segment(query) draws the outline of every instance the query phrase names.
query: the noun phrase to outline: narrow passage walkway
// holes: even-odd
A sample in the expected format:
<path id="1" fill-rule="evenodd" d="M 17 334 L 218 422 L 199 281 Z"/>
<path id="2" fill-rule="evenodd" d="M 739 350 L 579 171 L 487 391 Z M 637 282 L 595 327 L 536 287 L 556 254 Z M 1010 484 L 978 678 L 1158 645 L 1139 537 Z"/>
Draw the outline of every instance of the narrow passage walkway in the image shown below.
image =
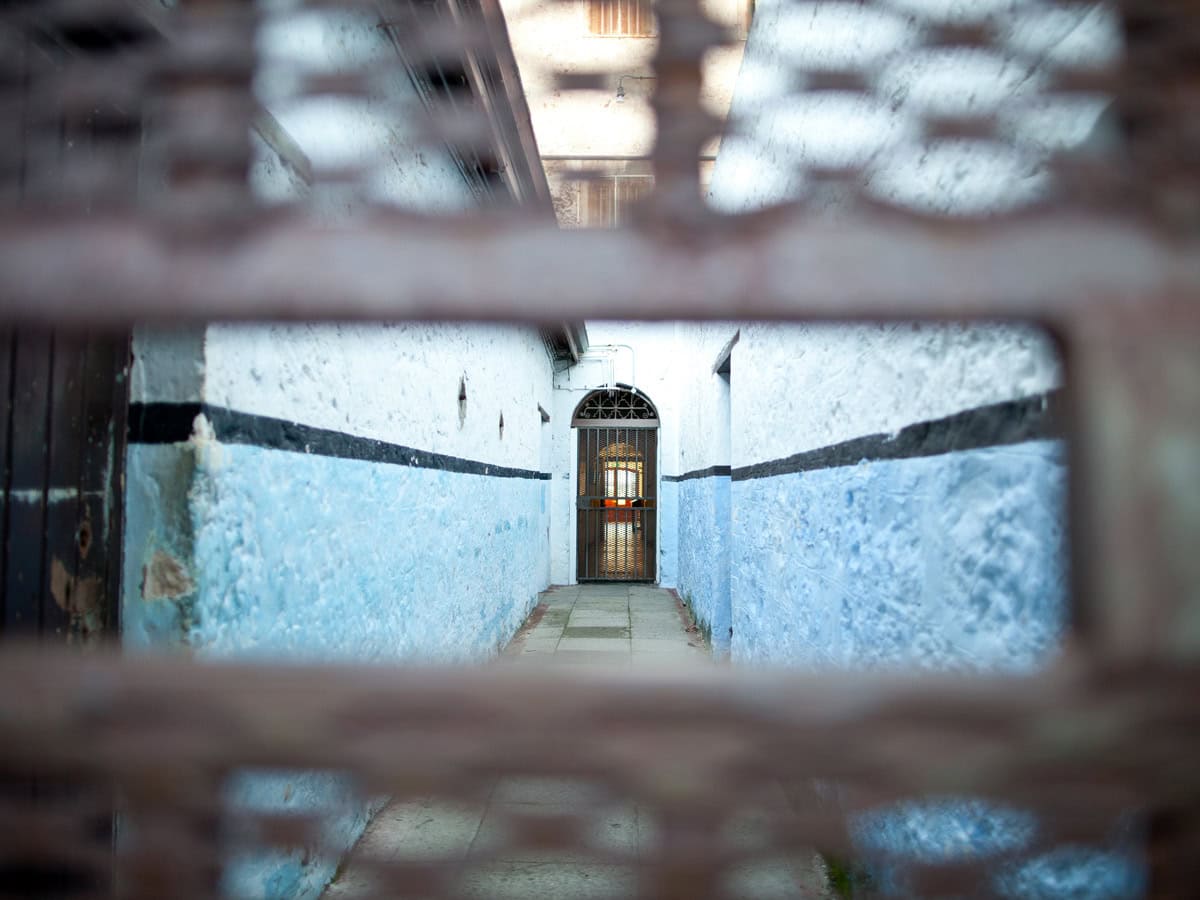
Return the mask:
<path id="1" fill-rule="evenodd" d="M 505 660 L 574 665 L 630 667 L 707 663 L 712 657 L 701 634 L 692 626 L 687 611 L 671 592 L 648 585 L 630 584 L 590 584 L 553 588 L 542 594 L 537 607 L 505 652 Z"/>
<path id="2" fill-rule="evenodd" d="M 327 900 L 346 900 L 371 895 L 372 862 L 441 861 L 458 874 L 455 880 L 464 896 L 508 900 L 556 900 L 633 897 L 637 892 L 635 863 L 653 851 L 657 837 L 654 823 L 636 804 L 598 794 L 594 785 L 560 778 L 500 778 L 487 796 L 473 802 L 426 800 L 390 803 L 377 815 L 324 895 Z M 710 649 L 673 593 L 650 586 L 613 584 L 555 587 L 541 595 L 537 606 L 497 664 L 636 668 L 709 664 Z M 810 860 L 758 870 L 734 893 L 743 897 L 794 898 L 825 896 Z M 576 853 L 538 849 L 535 840 L 506 845 L 506 839 L 526 827 L 571 827 L 582 818 L 580 849 Z M 415 886 L 413 896 L 434 895 Z"/>

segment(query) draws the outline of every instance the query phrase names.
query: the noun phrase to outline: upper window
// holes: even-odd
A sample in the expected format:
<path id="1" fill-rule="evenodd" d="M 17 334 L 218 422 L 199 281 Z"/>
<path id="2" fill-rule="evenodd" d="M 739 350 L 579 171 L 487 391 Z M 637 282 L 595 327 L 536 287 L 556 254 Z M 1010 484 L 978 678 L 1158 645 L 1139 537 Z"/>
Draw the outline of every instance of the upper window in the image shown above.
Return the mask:
<path id="1" fill-rule="evenodd" d="M 615 36 L 649 36 L 654 34 L 654 20 L 652 8 L 652 0 L 589 0 L 589 29 L 592 34 Z"/>
<path id="2" fill-rule="evenodd" d="M 609 178 L 599 178 L 585 182 L 585 201 L 580 222 L 588 227 L 601 228 L 620 226 L 628 222 L 628 213 L 633 204 L 653 189 L 653 176 L 630 176 L 620 175 Z"/>

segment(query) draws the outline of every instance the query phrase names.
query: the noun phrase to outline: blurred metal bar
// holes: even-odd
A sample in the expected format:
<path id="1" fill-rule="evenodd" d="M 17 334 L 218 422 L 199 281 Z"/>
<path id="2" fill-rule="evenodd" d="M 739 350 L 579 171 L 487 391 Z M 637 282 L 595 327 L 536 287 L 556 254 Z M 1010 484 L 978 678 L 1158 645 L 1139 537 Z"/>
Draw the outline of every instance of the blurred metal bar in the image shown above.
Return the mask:
<path id="1" fill-rule="evenodd" d="M 9 648 L 0 657 L 0 683 L 23 687 L 0 693 L 0 765 L 111 774 L 211 772 L 231 765 L 347 769 L 387 776 L 428 778 L 430 786 L 468 771 L 572 771 L 605 777 L 634 733 L 679 754 L 642 754 L 627 788 L 666 804 L 710 801 L 746 782 L 778 776 L 843 778 L 885 796 L 1003 791 L 1013 802 L 1054 809 L 1054 783 L 1094 787 L 1098 803 L 1107 785 L 1143 802 L 1198 798 L 1193 762 L 1200 749 L 1200 721 L 1193 700 L 1200 688 L 1197 667 L 1096 666 L 1069 655 L 1053 669 L 1033 678 L 881 673 L 808 676 L 787 671 L 690 669 L 645 676 L 618 670 L 587 675 L 559 670 L 552 680 L 536 667 L 455 669 L 224 664 Z M 723 775 L 680 795 L 678 779 L 656 780 L 668 770 L 681 777 Z M 954 749 L 955 766 L 930 766 L 925 746 Z M 1170 755 L 1142 752 L 1150 733 L 1171 735 Z M 720 747 L 696 745 L 697 734 L 721 734 Z M 1086 807 L 1091 790 L 1068 790 Z M 1091 728 L 1098 715 L 1113 727 Z M 417 722 L 423 740 L 412 740 Z M 1120 759 L 1120 775 L 1108 767 Z"/>
<path id="2" fill-rule="evenodd" d="M 589 317 L 736 318 L 1024 318 L 1057 323 L 1143 302 L 1138 298 L 1200 292 L 1200 238 L 1169 234 L 1138 220 L 1049 212 L 983 225 L 941 224 L 904 217 L 828 223 L 781 210 L 727 221 L 717 228 L 680 235 L 654 228 L 567 232 L 534 217 L 481 216 L 469 224 L 380 213 L 359 224 L 327 229 L 300 216 L 266 215 L 230 236 L 200 241 L 174 237 L 169 224 L 150 217 L 11 215 L 0 220 L 0 315 L 9 322 L 123 326 L 139 320 L 422 318 L 530 321 L 582 320 Z"/>
<path id="3" fill-rule="evenodd" d="M 1099 656 L 1153 665 L 1200 659 L 1200 557 L 1196 544 L 1200 524 L 1200 296 L 1192 293 L 1169 295 L 1153 302 L 1146 299 L 1078 320 L 1068 350 L 1068 388 L 1076 398 L 1072 434 L 1072 533 L 1078 639 Z"/>

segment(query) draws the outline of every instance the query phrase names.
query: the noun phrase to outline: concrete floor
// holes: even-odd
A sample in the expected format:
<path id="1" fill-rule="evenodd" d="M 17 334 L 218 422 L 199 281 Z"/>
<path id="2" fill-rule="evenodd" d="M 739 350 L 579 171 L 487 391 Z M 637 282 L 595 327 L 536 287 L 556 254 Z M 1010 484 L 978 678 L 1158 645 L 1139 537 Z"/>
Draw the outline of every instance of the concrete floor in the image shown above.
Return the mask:
<path id="1" fill-rule="evenodd" d="M 555 900 L 632 897 L 637 893 L 635 866 L 596 859 L 607 850 L 631 860 L 646 860 L 656 844 L 655 826 L 648 812 L 631 802 L 621 802 L 596 794 L 593 785 L 566 778 L 500 778 L 488 795 L 472 803 L 450 803 L 433 800 L 397 802 L 387 805 L 374 819 L 323 897 L 333 900 L 373 896 L 369 860 L 451 860 L 456 887 L 464 896 L 505 900 Z M 536 608 L 497 664 L 547 664 L 552 666 L 622 668 L 701 666 L 711 664 L 711 651 L 673 594 L 650 585 L 603 584 L 554 588 L 542 594 Z M 734 874 L 733 896 L 752 898 L 813 898 L 826 896 L 825 879 L 819 875 L 819 864 L 812 859 L 765 863 Z M 562 853 L 523 847 L 496 849 L 518 820 L 543 821 L 560 815 L 566 823 L 583 811 L 585 818 L 581 851 Z M 753 811 L 734 825 L 730 840 L 752 839 L 762 828 Z M 438 891 L 416 889 L 412 896 L 438 895 Z"/>
<path id="2" fill-rule="evenodd" d="M 505 661 L 613 667 L 707 664 L 711 657 L 708 646 L 675 596 L 668 591 L 648 585 L 630 584 L 589 584 L 554 588 L 542 594 L 537 607 L 504 653 Z"/>

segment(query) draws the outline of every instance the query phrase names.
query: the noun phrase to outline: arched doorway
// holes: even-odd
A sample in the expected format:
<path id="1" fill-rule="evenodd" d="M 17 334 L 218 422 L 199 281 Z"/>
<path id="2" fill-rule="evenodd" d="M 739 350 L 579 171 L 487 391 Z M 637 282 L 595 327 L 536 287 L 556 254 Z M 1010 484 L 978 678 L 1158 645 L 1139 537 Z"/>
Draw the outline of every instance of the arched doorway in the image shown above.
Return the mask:
<path id="1" fill-rule="evenodd" d="M 646 397 L 625 385 L 590 392 L 576 408 L 571 425 L 578 430 L 576 553 L 578 581 L 654 581 L 656 577 L 657 529 L 656 489 L 657 479 L 657 434 L 659 419 L 655 407 Z"/>

